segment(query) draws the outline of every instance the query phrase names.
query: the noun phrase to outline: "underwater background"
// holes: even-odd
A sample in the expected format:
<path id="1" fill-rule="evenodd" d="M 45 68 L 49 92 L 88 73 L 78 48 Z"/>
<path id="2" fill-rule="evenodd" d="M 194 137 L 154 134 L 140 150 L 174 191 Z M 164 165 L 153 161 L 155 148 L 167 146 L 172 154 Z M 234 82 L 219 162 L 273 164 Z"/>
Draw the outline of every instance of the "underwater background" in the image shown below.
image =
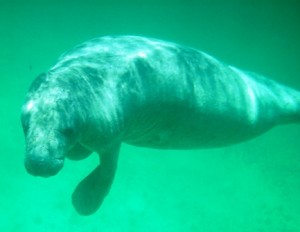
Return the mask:
<path id="1" fill-rule="evenodd" d="M 172 41 L 200 49 L 224 62 L 243 69 L 256 72 L 300 90 L 300 1 L 229 0 L 144 0 L 66 1 L 0 0 L 0 191 L 0 231 L 7 232 L 67 231 L 114 232 L 122 231 L 137 232 L 161 231 L 230 232 L 300 232 L 300 126 L 296 124 L 280 126 L 251 141 L 230 147 L 206 150 L 182 151 L 162 151 L 122 145 L 117 173 L 110 192 L 100 209 L 91 216 L 85 217 L 77 214 L 71 205 L 71 195 L 77 183 L 95 167 L 98 161 L 95 154 L 83 161 L 66 160 L 64 168 L 54 177 L 45 179 L 28 175 L 23 165 L 24 141 L 20 120 L 21 107 L 28 87 L 35 77 L 53 65 L 60 54 L 80 43 L 92 38 L 107 35 L 139 35 Z"/>

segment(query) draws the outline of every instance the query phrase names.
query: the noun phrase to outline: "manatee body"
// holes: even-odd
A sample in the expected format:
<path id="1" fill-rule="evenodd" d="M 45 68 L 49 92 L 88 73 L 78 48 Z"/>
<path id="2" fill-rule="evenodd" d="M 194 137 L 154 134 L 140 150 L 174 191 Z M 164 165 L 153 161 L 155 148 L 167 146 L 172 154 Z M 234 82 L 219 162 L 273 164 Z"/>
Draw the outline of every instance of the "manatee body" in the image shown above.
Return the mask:
<path id="1" fill-rule="evenodd" d="M 55 66 L 35 79 L 28 92 L 22 111 L 22 122 L 24 130 L 26 146 L 25 165 L 29 173 L 40 176 L 54 176 L 63 166 L 64 158 L 83 159 L 93 152 L 99 153 L 100 164 L 84 179 L 79 183 L 72 196 L 74 206 L 80 214 L 89 215 L 98 209 L 109 190 L 115 173 L 120 146 L 122 142 L 138 146 L 162 149 L 190 149 L 225 146 L 247 140 L 259 135 L 277 124 L 299 122 L 299 112 L 300 94 L 296 91 L 253 73 L 246 72 L 225 64 L 202 52 L 175 44 L 142 37 L 131 36 L 100 37 L 80 45 L 61 56 Z"/>

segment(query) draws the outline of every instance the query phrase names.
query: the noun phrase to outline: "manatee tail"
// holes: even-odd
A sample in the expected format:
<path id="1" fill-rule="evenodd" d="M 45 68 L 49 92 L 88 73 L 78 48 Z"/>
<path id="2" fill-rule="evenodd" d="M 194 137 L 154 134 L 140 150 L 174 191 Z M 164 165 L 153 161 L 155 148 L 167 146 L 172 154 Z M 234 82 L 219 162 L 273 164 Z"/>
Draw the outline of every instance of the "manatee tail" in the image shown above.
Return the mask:
<path id="1" fill-rule="evenodd" d="M 269 79 L 263 77 L 256 74 L 252 74 L 256 81 L 262 83 L 263 89 L 258 90 L 257 94 L 260 98 L 261 96 L 265 99 L 261 107 L 262 108 L 270 109 L 268 111 L 264 111 L 264 113 L 269 114 L 273 116 L 277 124 L 300 123 L 300 91 L 294 89 Z M 266 101 L 267 98 L 270 101 Z"/>
<path id="2" fill-rule="evenodd" d="M 282 123 L 300 123 L 300 91 L 288 87 L 284 87 L 285 91 L 285 94 L 281 94 L 282 104 L 281 103 L 282 112 L 284 112 L 282 119 Z"/>

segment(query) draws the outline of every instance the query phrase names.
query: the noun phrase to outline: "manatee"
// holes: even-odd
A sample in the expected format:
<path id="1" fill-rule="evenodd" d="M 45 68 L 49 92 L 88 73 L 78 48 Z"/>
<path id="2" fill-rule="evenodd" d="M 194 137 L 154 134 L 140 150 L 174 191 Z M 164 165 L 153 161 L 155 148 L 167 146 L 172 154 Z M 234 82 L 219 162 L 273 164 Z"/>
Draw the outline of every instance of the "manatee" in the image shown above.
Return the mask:
<path id="1" fill-rule="evenodd" d="M 122 143 L 157 149 L 195 149 L 221 147 L 245 141 L 260 135 L 276 125 L 299 122 L 299 92 L 260 75 L 242 70 L 226 64 L 201 51 L 169 42 L 137 36 L 107 36 L 88 41 L 63 54 L 49 71 L 41 74 L 33 82 L 27 94 L 22 110 L 22 121 L 25 137 L 25 167 L 31 175 L 46 177 L 56 175 L 62 168 L 66 157 L 75 160 L 82 160 L 95 151 L 99 156 L 99 165 L 78 184 L 72 196 L 73 205 L 81 215 L 90 215 L 99 208 L 109 191 L 115 175 L 120 147 Z"/>

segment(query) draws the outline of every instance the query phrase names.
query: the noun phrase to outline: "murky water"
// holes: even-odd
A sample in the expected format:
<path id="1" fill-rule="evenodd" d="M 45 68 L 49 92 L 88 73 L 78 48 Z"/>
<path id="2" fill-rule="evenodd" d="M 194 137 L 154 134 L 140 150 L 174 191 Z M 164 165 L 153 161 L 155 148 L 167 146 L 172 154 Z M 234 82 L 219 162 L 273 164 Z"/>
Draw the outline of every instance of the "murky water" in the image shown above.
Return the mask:
<path id="1" fill-rule="evenodd" d="M 97 163 L 96 155 L 80 162 L 66 161 L 65 167 L 57 176 L 46 179 L 33 177 L 27 174 L 23 166 L 24 142 L 20 122 L 20 108 L 29 85 L 37 75 L 53 65 L 59 55 L 75 45 L 84 41 L 98 36 L 116 34 L 135 34 L 173 41 L 203 50 L 225 62 L 244 69 L 254 71 L 300 90 L 300 43 L 300 4 L 296 1 L 175 1 L 123 1 L 119 0 L 107 1 L 88 1 L 79 1 L 0 1 L 0 123 L 1 127 L 0 136 L 0 192 L 0 231 L 73 231 L 138 231 L 255 232 L 300 232 L 300 162 L 299 125 L 281 126 L 254 140 L 238 145 L 221 149 L 188 151 L 163 151 L 137 148 L 126 145 L 122 147 L 117 174 L 110 193 L 98 212 L 88 217 L 79 216 L 72 207 L 70 197 L 76 185 Z"/>

